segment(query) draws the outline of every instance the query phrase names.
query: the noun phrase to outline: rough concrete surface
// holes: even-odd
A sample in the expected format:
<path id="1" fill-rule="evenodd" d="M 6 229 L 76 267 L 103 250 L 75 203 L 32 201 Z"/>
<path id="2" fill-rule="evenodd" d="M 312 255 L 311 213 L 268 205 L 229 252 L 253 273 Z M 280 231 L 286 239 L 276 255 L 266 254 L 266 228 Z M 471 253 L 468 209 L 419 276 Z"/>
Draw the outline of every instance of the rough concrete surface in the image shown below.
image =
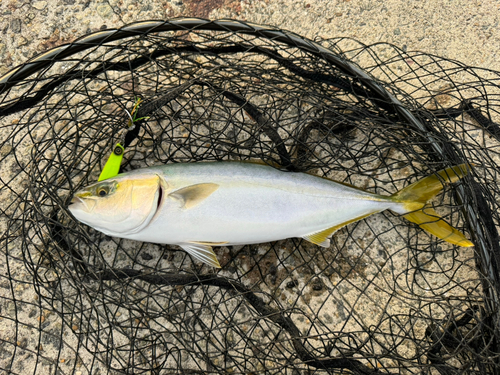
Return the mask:
<path id="1" fill-rule="evenodd" d="M 221 18 L 231 18 L 272 25 L 289 30 L 310 38 L 318 36 L 325 38 L 344 36 L 355 38 L 364 43 L 389 42 L 409 51 L 417 50 L 458 60 L 468 65 L 500 70 L 499 52 L 500 36 L 497 31 L 500 17 L 500 4 L 496 0 L 430 1 L 403 1 L 341 0 L 333 1 L 311 0 L 274 0 L 258 1 L 212 0 L 135 1 L 125 0 L 93 1 L 85 0 L 31 1 L 1 0 L 0 5 L 1 22 L 0 57 L 0 74 L 47 49 L 73 40 L 87 33 L 107 28 L 115 28 L 134 21 L 150 19 L 164 19 L 181 16 L 190 16 L 214 19 Z"/>
<path id="2" fill-rule="evenodd" d="M 183 16 L 207 18 L 211 19 L 230 18 L 256 23 L 273 25 L 312 39 L 316 38 L 351 37 L 365 44 L 384 42 L 392 43 L 406 51 L 417 50 L 460 61 L 467 65 L 500 70 L 500 34 L 498 30 L 500 19 L 500 2 L 495 0 L 440 0 L 436 1 L 370 0 L 275 0 L 253 1 L 223 0 L 109 0 L 101 1 L 79 0 L 0 0 L 0 75 L 40 53 L 59 45 L 70 42 L 87 33 L 119 27 L 130 22 L 152 19 L 166 19 Z M 66 349 L 76 342 L 74 337 L 63 329 L 54 315 L 38 310 L 37 297 L 31 289 L 27 290 L 25 296 L 30 299 L 34 309 L 22 312 L 19 319 L 34 326 L 52 327 L 53 337 L 48 335 L 40 341 L 47 347 L 45 354 L 48 358 L 54 358 L 50 350 L 61 347 L 58 337 L 63 336 L 66 344 L 58 361 L 67 361 L 76 354 Z M 7 340 L 16 334 L 8 320 L 0 320 L 0 340 Z M 77 363 L 91 364 L 92 360 L 82 351 L 73 369 L 75 374 L 87 373 Z M 1 315 L 18 314 L 11 305 L 0 301 Z M 27 361 L 23 365 L 26 373 L 33 373 L 35 364 Z M 44 373 L 52 373 L 52 365 L 40 363 L 39 368 Z M 19 342 L 19 348 L 29 346 L 29 342 Z M 282 300 L 286 300 L 287 295 L 285 290 Z M 0 287 L 8 288 L 0 283 Z"/>

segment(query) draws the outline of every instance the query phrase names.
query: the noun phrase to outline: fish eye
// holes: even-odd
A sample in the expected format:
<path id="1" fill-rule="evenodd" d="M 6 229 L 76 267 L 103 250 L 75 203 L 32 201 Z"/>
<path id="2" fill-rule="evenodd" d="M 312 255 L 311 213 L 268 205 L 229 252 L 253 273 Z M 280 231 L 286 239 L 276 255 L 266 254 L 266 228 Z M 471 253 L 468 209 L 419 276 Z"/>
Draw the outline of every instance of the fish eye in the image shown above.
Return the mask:
<path id="1" fill-rule="evenodd" d="M 97 194 L 101 197 L 105 197 L 109 192 L 109 188 L 105 187 L 101 187 L 97 190 Z"/>

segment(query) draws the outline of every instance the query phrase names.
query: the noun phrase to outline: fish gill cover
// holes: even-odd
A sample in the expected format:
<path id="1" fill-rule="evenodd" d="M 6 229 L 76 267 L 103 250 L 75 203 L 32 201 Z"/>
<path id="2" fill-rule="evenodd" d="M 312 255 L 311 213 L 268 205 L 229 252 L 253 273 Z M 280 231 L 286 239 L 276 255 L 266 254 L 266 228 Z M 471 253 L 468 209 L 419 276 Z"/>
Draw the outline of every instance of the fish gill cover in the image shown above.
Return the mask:
<path id="1" fill-rule="evenodd" d="M 275 28 L 227 20 L 178 19 L 138 23 L 88 36 L 39 56 L 0 79 L 0 215 L 0 326 L 0 370 L 16 374 L 55 373 L 206 374 L 469 374 L 500 373 L 500 270 L 499 226 L 500 74 L 422 53 L 405 52 L 389 44 L 364 45 L 352 39 L 310 40 Z M 124 145 L 121 171 L 168 163 L 228 160 L 258 160 L 291 173 L 302 171 L 344 182 L 378 194 L 389 195 L 434 172 L 463 163 L 474 163 L 474 170 L 431 202 L 436 211 L 473 241 L 474 248 L 457 247 L 436 238 L 387 210 L 339 230 L 326 249 L 296 238 L 258 245 L 215 247 L 221 267 L 219 271 L 197 262 L 179 248 L 111 238 L 74 220 L 67 208 L 74 192 L 97 180 L 116 144 Z"/>

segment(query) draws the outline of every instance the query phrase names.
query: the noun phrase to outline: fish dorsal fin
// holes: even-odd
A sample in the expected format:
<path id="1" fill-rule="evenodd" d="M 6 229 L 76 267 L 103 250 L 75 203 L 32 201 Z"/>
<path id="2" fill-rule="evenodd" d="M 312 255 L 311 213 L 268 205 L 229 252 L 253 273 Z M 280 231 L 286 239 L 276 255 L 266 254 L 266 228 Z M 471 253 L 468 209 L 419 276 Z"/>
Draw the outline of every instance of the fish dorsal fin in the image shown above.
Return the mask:
<path id="1" fill-rule="evenodd" d="M 376 212 L 371 212 L 342 223 L 335 226 L 306 235 L 301 237 L 302 238 L 319 246 L 326 247 L 330 246 L 330 238 L 336 231 L 345 226 L 349 224 L 360 220 L 371 215 Z"/>
<path id="2" fill-rule="evenodd" d="M 179 244 L 180 247 L 196 259 L 211 266 L 218 268 L 222 268 L 221 267 L 217 259 L 216 255 L 213 251 L 211 246 L 196 242 L 187 243 Z"/>
<path id="3" fill-rule="evenodd" d="M 199 184 L 188 186 L 175 191 L 169 194 L 170 197 L 180 200 L 183 204 L 183 208 L 189 209 L 194 207 L 201 203 L 219 188 L 219 185 L 214 183 L 203 183 Z"/>

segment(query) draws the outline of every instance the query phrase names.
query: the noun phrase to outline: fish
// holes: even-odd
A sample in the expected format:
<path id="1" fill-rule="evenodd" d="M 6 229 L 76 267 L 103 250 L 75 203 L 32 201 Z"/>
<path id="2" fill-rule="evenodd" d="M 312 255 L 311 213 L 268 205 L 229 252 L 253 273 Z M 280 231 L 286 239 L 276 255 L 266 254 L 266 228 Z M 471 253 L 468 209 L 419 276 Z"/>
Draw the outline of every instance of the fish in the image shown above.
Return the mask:
<path id="1" fill-rule="evenodd" d="M 270 242 L 290 238 L 302 238 L 314 244 L 329 248 L 331 235 L 344 226 L 385 210 L 390 210 L 419 225 L 422 229 L 443 240 L 458 246 L 467 247 L 474 246 L 463 233 L 449 225 L 427 202 L 438 194 L 443 188 L 443 183 L 453 183 L 464 177 L 471 168 L 472 164 L 463 164 L 447 168 L 419 180 L 390 196 L 371 193 L 347 184 L 311 174 L 300 172 L 285 172 L 263 163 L 235 162 L 209 162 L 177 163 L 138 169 L 90 185 L 74 193 L 68 209 L 77 220 L 109 236 L 145 242 L 179 246 L 197 260 L 217 268 L 221 267 L 213 250 L 214 246 L 241 245 Z"/>

